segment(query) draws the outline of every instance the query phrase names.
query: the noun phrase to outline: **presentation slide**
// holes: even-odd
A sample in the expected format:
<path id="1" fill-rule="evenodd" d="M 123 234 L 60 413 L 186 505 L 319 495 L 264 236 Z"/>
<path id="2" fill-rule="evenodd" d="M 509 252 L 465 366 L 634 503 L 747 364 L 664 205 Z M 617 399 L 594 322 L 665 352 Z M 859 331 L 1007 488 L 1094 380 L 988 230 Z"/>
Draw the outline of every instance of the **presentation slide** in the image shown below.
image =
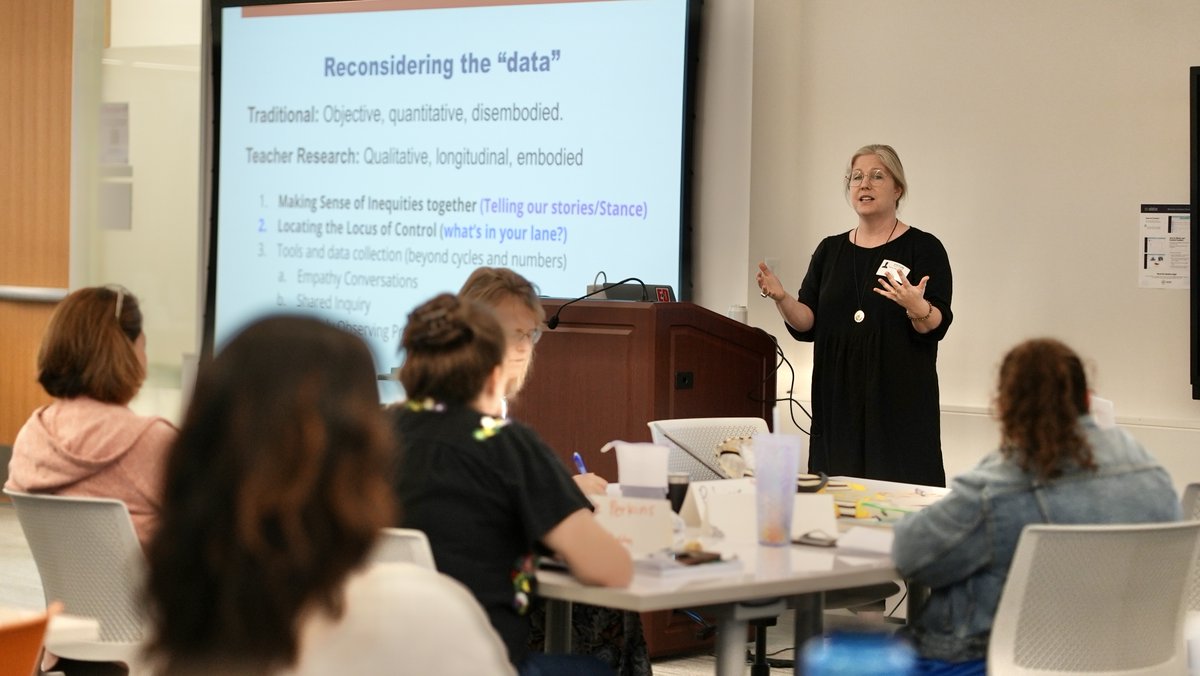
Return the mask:
<path id="1" fill-rule="evenodd" d="M 482 265 L 512 267 L 536 283 L 545 296 L 578 297 L 602 270 L 611 282 L 632 275 L 651 283 L 681 283 L 681 209 L 684 181 L 688 0 L 600 0 L 535 2 L 384 0 L 363 2 L 223 7 L 215 32 L 217 124 L 212 333 L 216 349 L 248 321 L 270 312 L 313 312 L 368 339 L 382 374 L 397 366 L 399 337 L 411 308 L 442 291 L 456 291 L 471 270 Z"/>

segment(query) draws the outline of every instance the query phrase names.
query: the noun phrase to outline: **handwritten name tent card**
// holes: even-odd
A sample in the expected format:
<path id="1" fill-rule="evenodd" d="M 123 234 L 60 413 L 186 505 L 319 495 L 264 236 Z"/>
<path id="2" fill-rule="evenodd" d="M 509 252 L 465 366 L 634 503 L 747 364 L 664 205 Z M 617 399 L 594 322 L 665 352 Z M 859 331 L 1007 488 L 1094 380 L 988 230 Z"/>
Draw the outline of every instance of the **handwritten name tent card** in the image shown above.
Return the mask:
<path id="1" fill-rule="evenodd" d="M 812 533 L 820 533 L 833 538 L 838 538 L 837 517 L 838 513 L 832 496 L 828 494 L 800 493 L 795 496 L 792 526 L 792 535 L 793 539 Z"/>
<path id="2" fill-rule="evenodd" d="M 707 531 L 710 525 L 707 521 L 708 502 L 711 496 L 749 492 L 754 490 L 753 480 L 748 478 L 742 479 L 698 481 L 691 482 L 688 492 L 680 512 L 680 516 L 688 527 L 700 527 Z"/>
<path id="3" fill-rule="evenodd" d="M 634 558 L 672 547 L 673 542 L 672 512 L 669 500 L 605 496 L 591 496 L 595 509 L 595 517 L 600 524 L 629 549 Z"/>

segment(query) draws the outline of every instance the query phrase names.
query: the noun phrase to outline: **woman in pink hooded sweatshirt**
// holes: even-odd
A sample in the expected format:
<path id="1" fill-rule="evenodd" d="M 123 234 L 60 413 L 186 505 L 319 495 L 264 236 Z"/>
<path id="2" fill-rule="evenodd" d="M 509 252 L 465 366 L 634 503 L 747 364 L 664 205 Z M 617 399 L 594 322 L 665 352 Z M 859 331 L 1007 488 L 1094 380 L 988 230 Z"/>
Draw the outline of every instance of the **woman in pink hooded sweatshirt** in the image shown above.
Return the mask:
<path id="1" fill-rule="evenodd" d="M 177 429 L 162 418 L 137 415 L 127 407 L 146 377 L 145 335 L 142 330 L 143 319 L 136 298 L 121 286 L 83 288 L 72 293 L 59 304 L 51 318 L 38 353 L 38 381 L 55 402 L 37 409 L 23 426 L 15 439 L 6 488 L 32 493 L 115 498 L 127 503 L 139 540 L 145 545 L 153 532 L 159 512 L 165 454 L 177 435 Z"/>

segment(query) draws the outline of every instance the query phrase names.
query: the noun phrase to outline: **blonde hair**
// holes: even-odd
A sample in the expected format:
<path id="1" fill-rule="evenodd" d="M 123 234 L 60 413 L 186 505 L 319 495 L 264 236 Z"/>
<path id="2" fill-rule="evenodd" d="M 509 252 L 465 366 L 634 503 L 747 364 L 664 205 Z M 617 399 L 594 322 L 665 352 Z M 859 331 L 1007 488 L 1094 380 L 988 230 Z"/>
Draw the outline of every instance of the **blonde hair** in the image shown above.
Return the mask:
<path id="1" fill-rule="evenodd" d="M 882 144 L 870 144 L 859 148 L 852 156 L 848 162 L 844 179 L 844 191 L 848 199 L 850 186 L 849 181 L 855 161 L 865 155 L 876 155 L 887 169 L 894 179 L 902 194 L 897 197 L 895 206 L 898 208 L 902 199 L 907 195 L 908 185 L 903 166 L 897 153 L 890 145 Z"/>
<path id="2" fill-rule="evenodd" d="M 495 308 L 508 299 L 516 299 L 531 311 L 539 324 L 545 320 L 545 312 L 541 304 L 537 287 L 521 275 L 507 268 L 480 267 L 473 271 L 458 292 L 459 297 L 470 300 L 481 301 L 491 307 Z"/>

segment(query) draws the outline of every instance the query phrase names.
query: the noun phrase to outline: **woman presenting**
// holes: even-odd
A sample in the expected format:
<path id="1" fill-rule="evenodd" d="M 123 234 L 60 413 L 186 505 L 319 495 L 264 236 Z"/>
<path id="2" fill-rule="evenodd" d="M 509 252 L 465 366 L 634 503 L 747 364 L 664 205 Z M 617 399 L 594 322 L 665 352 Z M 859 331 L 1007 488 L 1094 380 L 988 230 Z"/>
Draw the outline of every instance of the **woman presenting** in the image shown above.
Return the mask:
<path id="1" fill-rule="evenodd" d="M 865 145 L 850 158 L 845 184 L 846 196 L 858 216 L 858 225 L 848 232 L 825 238 L 816 248 L 797 297 L 792 297 L 766 263 L 760 263 L 757 281 L 762 296 L 774 300 L 789 332 L 798 340 L 814 342 L 810 471 L 937 486 L 946 484 L 940 444 L 939 394 L 936 368 L 937 346 L 952 322 L 952 275 L 946 252 L 938 238 L 898 220 L 897 210 L 908 188 L 903 168 L 896 152 L 888 145 Z"/>

